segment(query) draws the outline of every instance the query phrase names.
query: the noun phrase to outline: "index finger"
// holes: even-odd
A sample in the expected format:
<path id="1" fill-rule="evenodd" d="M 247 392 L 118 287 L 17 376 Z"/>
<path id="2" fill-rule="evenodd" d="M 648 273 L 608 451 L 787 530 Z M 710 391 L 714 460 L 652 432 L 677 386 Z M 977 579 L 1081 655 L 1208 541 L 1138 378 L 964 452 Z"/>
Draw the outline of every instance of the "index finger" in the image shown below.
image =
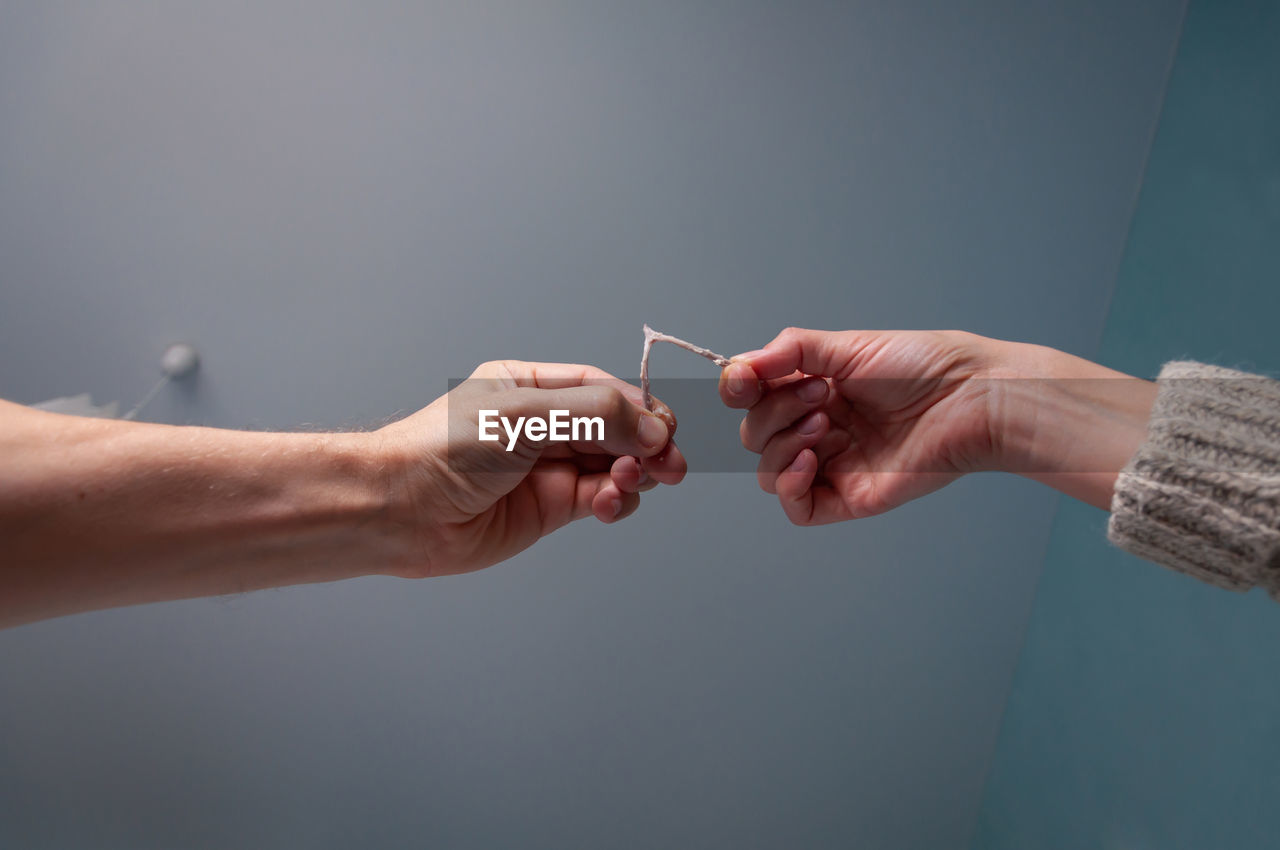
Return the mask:
<path id="1" fill-rule="evenodd" d="M 598 367 L 584 364 L 531 362 L 514 360 L 499 360 L 481 364 L 470 377 L 493 379 L 508 379 L 513 386 L 543 389 L 563 389 L 585 385 L 614 387 L 625 394 L 628 399 L 640 404 L 641 394 L 638 388 Z"/>
<path id="2" fill-rule="evenodd" d="M 858 358 L 864 352 L 870 340 L 866 335 L 856 331 L 836 332 L 787 327 L 761 350 L 733 357 L 734 363 L 742 363 L 751 369 L 759 379 L 766 380 L 784 377 L 798 371 L 808 375 L 817 375 L 838 379 L 845 378 L 852 372 Z"/>

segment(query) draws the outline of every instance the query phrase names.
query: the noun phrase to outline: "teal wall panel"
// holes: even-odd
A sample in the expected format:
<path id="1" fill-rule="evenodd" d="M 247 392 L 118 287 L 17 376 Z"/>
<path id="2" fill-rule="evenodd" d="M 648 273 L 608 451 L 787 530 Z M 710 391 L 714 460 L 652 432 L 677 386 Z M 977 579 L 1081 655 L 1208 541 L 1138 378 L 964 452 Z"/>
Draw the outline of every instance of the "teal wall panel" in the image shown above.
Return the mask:
<path id="1" fill-rule="evenodd" d="M 1009 848 L 1259 848 L 1280 846 L 1280 607 L 1259 591 L 1237 596 L 1128 556 L 1105 542 L 1105 513 L 1066 499 L 1059 513 L 981 808 L 974 850 Z M 1101 347 L 1100 361 L 1133 374 L 1151 376 L 1169 359 L 1190 358 L 1275 374 L 1280 371 L 1280 18 L 1280 3 L 1191 2 Z"/>

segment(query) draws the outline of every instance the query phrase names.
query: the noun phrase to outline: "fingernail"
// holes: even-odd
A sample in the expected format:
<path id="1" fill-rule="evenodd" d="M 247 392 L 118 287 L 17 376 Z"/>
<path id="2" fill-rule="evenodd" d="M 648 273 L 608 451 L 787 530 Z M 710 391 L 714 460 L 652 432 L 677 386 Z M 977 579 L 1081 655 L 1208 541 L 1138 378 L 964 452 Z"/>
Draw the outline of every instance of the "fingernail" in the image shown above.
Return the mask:
<path id="1" fill-rule="evenodd" d="M 608 513 L 610 518 L 616 518 L 622 510 L 622 500 L 618 498 L 614 498 L 609 500 L 609 508 Z"/>
<path id="2" fill-rule="evenodd" d="M 821 412 L 814 412 L 802 420 L 797 427 L 797 432 L 802 435 L 807 436 L 811 436 L 815 434 L 820 430 L 822 417 Z"/>
<path id="3" fill-rule="evenodd" d="M 796 473 L 802 472 L 807 463 L 807 457 L 804 453 L 800 453 L 789 465 L 785 471 L 787 472 Z"/>
<path id="4" fill-rule="evenodd" d="M 796 390 L 797 396 L 803 401 L 809 403 L 814 403 L 820 400 L 826 395 L 827 387 L 825 380 L 818 378 L 801 383 Z"/>
<path id="5" fill-rule="evenodd" d="M 746 381 L 743 375 L 744 367 L 732 363 L 728 368 L 727 385 L 728 392 L 733 395 L 742 395 L 746 388 Z"/>
<path id="6" fill-rule="evenodd" d="M 641 415 L 637 436 L 640 443 L 644 448 L 653 449 L 660 447 L 667 441 L 668 433 L 666 424 L 659 417 L 646 413 Z"/>
<path id="7" fill-rule="evenodd" d="M 649 480 L 649 474 L 642 469 L 639 475 L 637 483 L 638 485 L 642 485 Z"/>

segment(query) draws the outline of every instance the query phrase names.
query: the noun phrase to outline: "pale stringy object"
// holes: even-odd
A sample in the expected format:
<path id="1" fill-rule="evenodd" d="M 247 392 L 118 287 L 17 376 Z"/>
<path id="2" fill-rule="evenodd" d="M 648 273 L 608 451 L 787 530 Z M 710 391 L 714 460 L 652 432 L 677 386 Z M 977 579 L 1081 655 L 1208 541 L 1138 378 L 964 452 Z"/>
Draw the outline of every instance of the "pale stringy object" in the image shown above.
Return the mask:
<path id="1" fill-rule="evenodd" d="M 654 342 L 668 342 L 713 361 L 717 366 L 724 367 L 730 365 L 730 360 L 707 349 L 670 335 L 656 331 L 645 324 L 643 328 L 644 334 L 644 343 L 640 374 L 643 406 L 646 410 L 654 411 L 650 389 L 648 367 L 651 349 Z"/>

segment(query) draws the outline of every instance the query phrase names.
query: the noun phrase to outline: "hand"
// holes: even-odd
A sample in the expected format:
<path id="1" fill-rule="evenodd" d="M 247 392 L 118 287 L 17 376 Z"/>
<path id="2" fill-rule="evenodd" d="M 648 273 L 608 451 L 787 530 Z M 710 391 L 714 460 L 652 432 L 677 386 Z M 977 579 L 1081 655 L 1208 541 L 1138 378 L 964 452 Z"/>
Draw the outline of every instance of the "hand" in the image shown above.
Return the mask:
<path id="1" fill-rule="evenodd" d="M 767 492 L 776 494 L 787 516 L 798 525 L 814 525 L 878 514 L 936 490 L 968 471 L 1005 470 L 1023 474 L 1106 509 L 1117 473 L 1141 442 L 1155 386 L 1049 348 L 1004 342 L 961 332 L 830 332 L 787 328 L 761 351 L 740 355 L 721 374 L 721 396 L 726 405 L 750 409 L 741 429 L 743 445 L 759 454 L 758 483 Z"/>
<path id="2" fill-rule="evenodd" d="M 984 387 L 966 379 L 982 374 L 988 369 L 987 352 L 973 335 L 942 332 L 881 333 L 835 332 L 787 329 L 760 351 L 738 356 L 722 373 L 721 396 L 728 406 L 750 409 L 740 431 L 744 447 L 761 454 L 757 475 L 762 490 L 777 495 L 787 516 L 798 525 L 815 525 L 877 514 L 937 489 L 967 471 L 986 467 L 993 453 Z"/>
<path id="3" fill-rule="evenodd" d="M 630 515 L 638 506 L 641 493 L 661 483 L 676 485 L 685 475 L 687 463 L 672 441 L 676 420 L 663 405 L 655 416 L 640 407 L 640 390 L 592 366 L 501 361 L 483 364 L 462 384 L 421 411 L 378 432 L 390 449 L 395 493 L 392 500 L 399 523 L 412 530 L 421 556 L 409 574 L 419 576 L 453 574 L 477 570 L 510 557 L 544 536 L 574 520 L 592 515 L 607 524 Z M 479 410 L 495 409 L 513 421 L 517 416 L 547 416 L 551 409 L 568 409 L 573 416 L 600 416 L 605 423 L 603 440 L 561 443 L 521 439 L 507 452 L 505 435 L 498 443 L 478 440 Z"/>

